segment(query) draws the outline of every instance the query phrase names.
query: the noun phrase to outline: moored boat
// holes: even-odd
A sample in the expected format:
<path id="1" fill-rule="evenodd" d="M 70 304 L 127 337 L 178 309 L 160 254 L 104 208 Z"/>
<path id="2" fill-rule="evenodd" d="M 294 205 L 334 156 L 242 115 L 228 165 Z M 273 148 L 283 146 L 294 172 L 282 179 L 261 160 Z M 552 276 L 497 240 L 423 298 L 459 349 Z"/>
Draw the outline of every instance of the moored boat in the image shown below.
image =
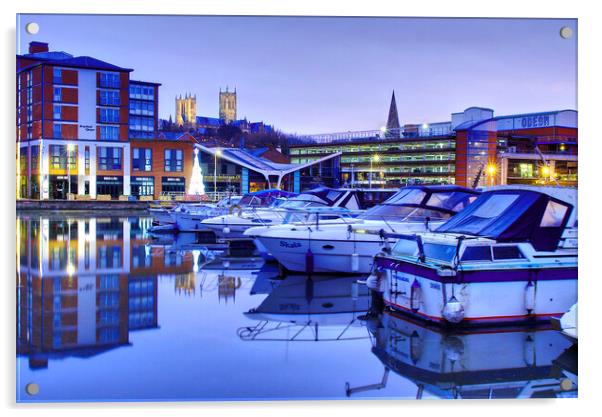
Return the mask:
<path id="1" fill-rule="evenodd" d="M 220 239 L 242 238 L 247 229 L 257 226 L 271 226 L 298 221 L 303 222 L 312 220 L 303 211 L 325 208 L 344 209 L 357 214 L 361 211 L 379 202 L 370 196 L 370 190 L 352 189 L 347 188 L 335 189 L 324 187 L 318 187 L 291 198 L 276 208 L 262 209 L 253 208 L 236 213 L 209 218 L 201 222 L 201 226 L 213 230 Z M 384 199 L 395 193 L 395 190 L 380 190 L 374 190 Z M 291 212 L 295 213 L 291 219 Z"/>
<path id="2" fill-rule="evenodd" d="M 467 325 L 472 324 L 549 321 L 551 317 L 560 316 L 577 301 L 577 190 L 568 188 L 556 187 L 504 186 L 483 193 L 473 204 L 432 232 L 412 235 L 393 235 L 399 239 L 389 254 L 382 254 L 376 257 L 377 273 L 385 272 L 384 302 L 391 308 L 439 324 Z"/>
<path id="3" fill-rule="evenodd" d="M 438 226 L 469 205 L 479 195 L 478 191 L 456 186 L 410 186 L 402 189 L 383 203 L 373 207 L 355 218 L 342 221 L 326 221 L 304 225 L 293 223 L 275 226 L 254 227 L 246 231 L 245 235 L 253 237 L 259 249 L 269 253 L 288 270 L 296 272 L 341 273 L 369 273 L 372 269 L 375 255 L 382 250 L 386 244 L 393 244 L 397 240 L 393 237 L 385 237 L 383 233 L 412 233 L 430 230 Z M 309 272 L 308 261 L 312 264 Z"/>

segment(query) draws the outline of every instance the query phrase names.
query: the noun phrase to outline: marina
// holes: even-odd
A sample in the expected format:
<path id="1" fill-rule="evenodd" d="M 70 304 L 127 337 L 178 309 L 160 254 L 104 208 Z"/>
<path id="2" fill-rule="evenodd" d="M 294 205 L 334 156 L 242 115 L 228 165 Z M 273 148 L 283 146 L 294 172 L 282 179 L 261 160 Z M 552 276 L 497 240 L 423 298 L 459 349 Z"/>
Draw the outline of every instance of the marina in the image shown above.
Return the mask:
<path id="1" fill-rule="evenodd" d="M 406 241 L 421 241 L 425 261 L 434 262 L 426 248 L 432 235 L 445 240 L 451 232 L 436 232 L 476 211 L 493 191 L 478 192 L 458 187 L 429 186 L 403 188 L 389 198 L 392 203 L 413 199 L 412 211 L 402 204 L 404 216 L 387 225 L 396 232 L 410 222 L 405 235 L 382 231 L 364 234 L 381 240 L 370 274 L 361 269 L 332 272 L 329 258 L 308 259 L 296 273 L 278 263 L 279 257 L 296 247 L 290 243 L 277 252 L 267 246 L 253 245 L 253 232 L 241 239 L 207 238 L 206 231 L 152 233 L 166 217 L 160 212 L 123 212 L 111 217 L 97 212 L 77 213 L 19 212 L 18 217 L 17 324 L 18 384 L 21 393 L 32 379 L 46 388 L 36 397 L 20 396 L 21 401 L 100 401 L 418 398 L 513 398 L 577 396 L 577 379 L 576 362 L 576 312 L 564 316 L 547 311 L 567 312 L 576 299 L 576 281 L 542 279 L 535 282 L 538 297 L 554 297 L 553 307 L 532 311 L 537 320 L 504 324 L 487 321 L 488 328 L 466 329 L 475 311 L 493 304 L 500 309 L 524 308 L 530 281 L 519 280 L 517 290 L 493 289 L 501 302 L 493 303 L 483 289 L 473 290 L 468 267 L 461 283 L 448 284 L 447 293 L 463 306 L 461 320 L 449 319 L 450 305 L 430 298 L 435 286 L 416 276 L 405 291 L 399 286 L 401 257 L 392 264 L 387 256 L 399 257 Z M 312 228 L 315 233 L 347 227 L 367 227 L 363 214 L 389 205 L 387 200 L 356 216 L 340 217 L 335 208 L 318 213 L 310 206 L 305 216 L 295 207 L 292 221 L 266 229 Z M 458 207 L 425 222 L 424 209 L 437 207 L 428 201 L 441 203 L 440 207 Z M 576 245 L 577 233 L 557 233 L 569 253 Z M 491 366 L 488 359 L 495 345 L 508 358 Z M 559 227 L 577 223 L 568 207 L 562 214 Z M 406 262 L 422 263 L 418 248 Z M 346 251 L 345 265 L 352 266 L 355 252 Z M 239 206 L 241 218 L 258 209 Z M 522 247 L 521 263 L 532 259 L 531 253 Z M 493 280 L 507 286 L 514 278 Z M 546 304 L 537 297 L 533 309 Z M 104 381 L 102 391 L 94 388 L 99 380 Z M 521 191 L 543 198 L 549 194 Z M 132 379 L 132 375 L 144 375 L 144 380 Z M 411 214 L 423 214 L 419 221 Z M 530 205 L 521 204 L 526 213 Z"/>

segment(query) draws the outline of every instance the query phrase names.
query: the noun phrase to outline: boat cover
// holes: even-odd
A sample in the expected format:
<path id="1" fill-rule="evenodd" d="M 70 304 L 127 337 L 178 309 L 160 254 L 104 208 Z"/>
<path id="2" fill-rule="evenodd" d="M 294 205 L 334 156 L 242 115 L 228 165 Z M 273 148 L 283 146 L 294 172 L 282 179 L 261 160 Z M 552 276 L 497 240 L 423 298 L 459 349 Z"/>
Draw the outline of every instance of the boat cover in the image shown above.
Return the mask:
<path id="1" fill-rule="evenodd" d="M 462 234 L 489 238 L 504 242 L 530 242 L 536 250 L 543 251 L 556 249 L 574 207 L 570 204 L 546 194 L 530 190 L 518 190 L 506 189 L 483 193 L 477 200 L 463 211 L 439 227 L 435 232 Z"/>

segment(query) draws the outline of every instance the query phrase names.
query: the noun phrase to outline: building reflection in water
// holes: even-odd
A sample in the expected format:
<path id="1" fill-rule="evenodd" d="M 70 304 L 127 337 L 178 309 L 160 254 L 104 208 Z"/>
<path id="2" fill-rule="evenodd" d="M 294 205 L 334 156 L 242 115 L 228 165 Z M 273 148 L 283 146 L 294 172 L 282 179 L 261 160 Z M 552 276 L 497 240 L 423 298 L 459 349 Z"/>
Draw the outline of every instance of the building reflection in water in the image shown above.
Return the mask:
<path id="1" fill-rule="evenodd" d="M 366 312 L 369 306 L 369 296 L 366 287 L 357 283 L 357 277 L 343 277 L 292 275 L 277 285 L 272 286 L 269 294 L 258 307 L 245 313 L 246 317 L 255 321 L 255 325 L 240 328 L 237 333 L 242 340 L 253 341 L 261 340 L 282 341 L 322 341 L 366 339 L 369 337 L 362 321 L 357 318 Z"/>
<path id="2" fill-rule="evenodd" d="M 576 377 L 576 347 L 558 332 L 550 329 L 520 329 L 512 328 L 471 330 L 451 332 L 429 327 L 405 317 L 384 313 L 379 322 L 371 322 L 370 329 L 373 339 L 372 353 L 384 364 L 383 377 L 371 384 L 360 386 L 345 386 L 348 396 L 364 391 L 386 388 L 390 371 L 410 380 L 416 384 L 416 399 L 425 396 L 450 399 L 513 398 L 524 398 L 576 396 L 576 378 L 572 381 L 571 371 Z M 574 369 L 568 369 L 561 364 L 575 363 Z"/>
<path id="3" fill-rule="evenodd" d="M 17 218 L 17 354 L 28 356 L 31 369 L 48 367 L 48 359 L 72 356 L 90 357 L 112 348 L 129 344 L 129 331 L 158 328 L 157 307 L 157 277 L 161 274 L 185 273 L 192 269 L 191 259 L 180 258 L 159 248 L 149 248 L 145 233 L 152 219 L 119 217 L 96 218 L 83 216 L 70 218 L 25 214 Z"/>

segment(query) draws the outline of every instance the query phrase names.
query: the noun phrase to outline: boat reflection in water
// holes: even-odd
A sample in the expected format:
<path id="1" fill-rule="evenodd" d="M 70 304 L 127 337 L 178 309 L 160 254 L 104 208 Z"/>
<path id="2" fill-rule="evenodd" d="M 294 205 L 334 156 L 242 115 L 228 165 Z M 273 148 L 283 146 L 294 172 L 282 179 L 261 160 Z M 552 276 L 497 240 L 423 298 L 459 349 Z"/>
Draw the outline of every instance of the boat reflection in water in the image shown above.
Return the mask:
<path id="1" fill-rule="evenodd" d="M 21 214 L 17 220 L 17 354 L 28 356 L 30 369 L 47 368 L 49 359 L 59 359 L 71 356 L 90 357 L 120 346 L 129 345 L 129 332 L 158 327 L 157 294 L 157 281 L 159 276 L 184 274 L 192 269 L 193 257 L 148 246 L 145 231 L 151 224 L 151 219 L 142 217 L 118 217 L 96 218 L 80 214 L 72 217 L 45 215 Z"/>
<path id="2" fill-rule="evenodd" d="M 258 280 L 254 288 L 263 286 L 269 289 L 269 294 L 259 306 L 245 313 L 246 317 L 257 321 L 257 325 L 239 328 L 238 335 L 242 340 L 299 341 L 322 341 L 367 339 L 369 336 L 363 322 L 357 318 L 369 309 L 369 296 L 367 288 L 357 283 L 357 277 L 341 277 L 292 275 L 281 281 L 262 282 Z"/>
<path id="3" fill-rule="evenodd" d="M 385 373 L 380 383 L 362 387 L 347 387 L 347 396 L 368 389 L 380 389 L 385 387 L 390 370 L 416 383 L 416 398 L 431 397 L 449 399 L 530 398 L 577 396 L 576 380 L 576 347 L 558 332 L 551 329 L 529 329 L 505 328 L 450 332 L 434 327 L 430 328 L 421 323 L 389 313 L 381 315 L 380 325 L 371 326 L 373 341 L 372 351 L 385 366 Z M 571 378 L 572 371 L 575 378 Z"/>

